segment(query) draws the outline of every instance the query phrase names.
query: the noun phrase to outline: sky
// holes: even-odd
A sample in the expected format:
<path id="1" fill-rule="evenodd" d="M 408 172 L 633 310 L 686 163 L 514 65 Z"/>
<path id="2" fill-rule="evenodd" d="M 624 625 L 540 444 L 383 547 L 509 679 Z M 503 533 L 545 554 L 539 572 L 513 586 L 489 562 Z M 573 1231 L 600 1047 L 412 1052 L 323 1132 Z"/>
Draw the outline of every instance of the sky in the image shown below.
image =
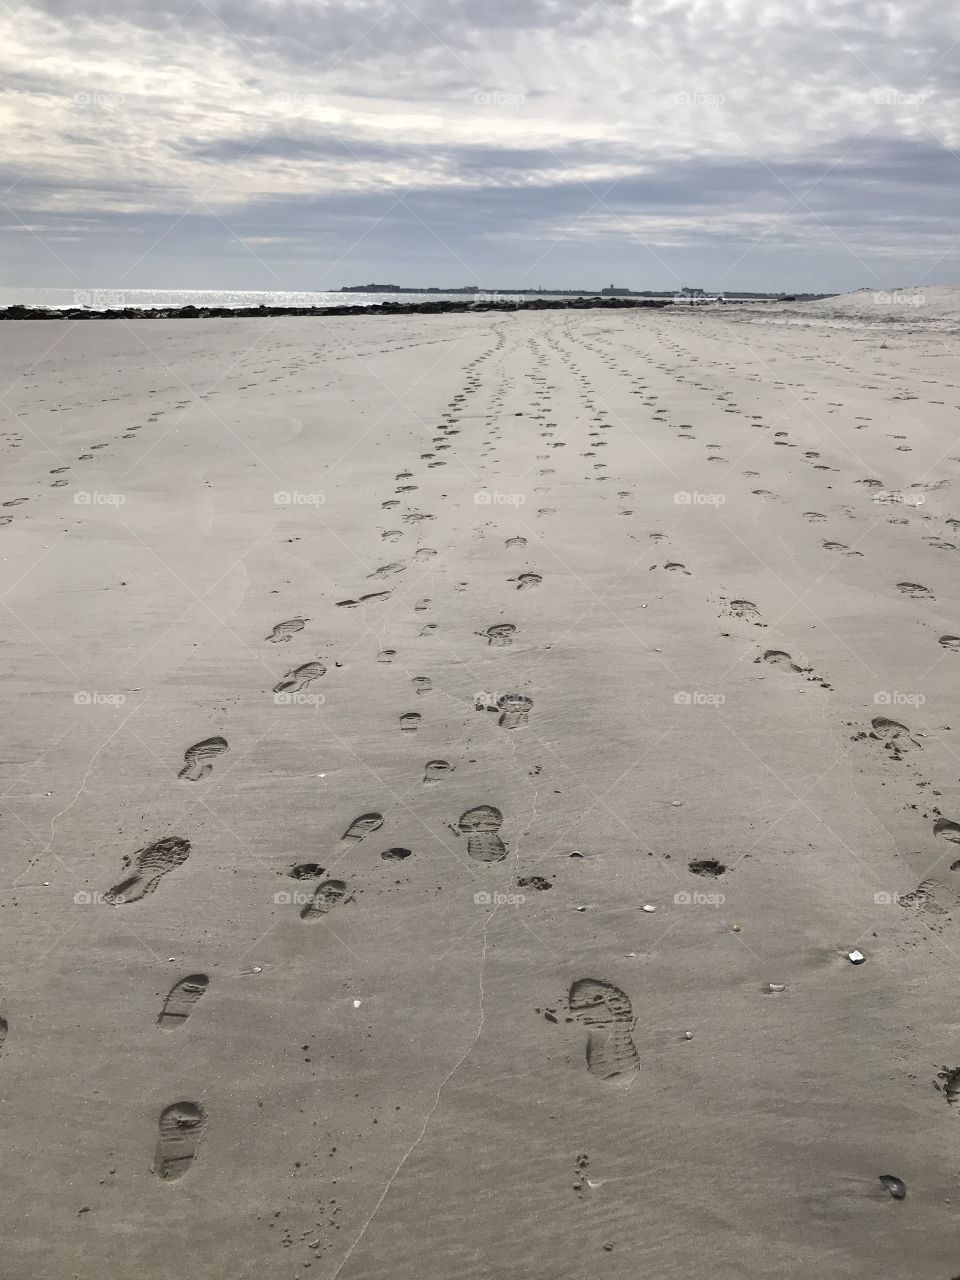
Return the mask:
<path id="1" fill-rule="evenodd" d="M 370 281 L 437 286 L 597 288 L 610 282 L 634 288 L 821 291 L 960 283 L 960 0 L 451 0 L 54 0 L 21 4 L 0 2 L 0 286 L 321 290 Z"/>

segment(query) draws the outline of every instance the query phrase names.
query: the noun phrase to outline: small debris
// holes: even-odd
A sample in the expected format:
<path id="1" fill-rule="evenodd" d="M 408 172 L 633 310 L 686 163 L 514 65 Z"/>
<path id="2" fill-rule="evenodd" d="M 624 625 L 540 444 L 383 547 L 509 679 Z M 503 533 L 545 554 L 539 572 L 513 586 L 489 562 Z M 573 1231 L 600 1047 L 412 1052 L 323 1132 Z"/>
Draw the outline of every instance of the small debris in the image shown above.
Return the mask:
<path id="1" fill-rule="evenodd" d="M 652 913 L 656 912 L 657 908 L 656 906 L 648 903 L 642 906 L 642 910 L 647 913 Z"/>
<path id="2" fill-rule="evenodd" d="M 688 1030 L 683 1033 L 683 1038 L 688 1041 L 693 1040 L 693 1032 Z"/>
<path id="3" fill-rule="evenodd" d="M 786 984 L 780 983 L 768 983 L 765 988 L 765 991 L 771 993 L 779 993 L 785 991 L 786 987 Z"/>
<path id="4" fill-rule="evenodd" d="M 879 1181 L 889 1192 L 894 1199 L 901 1200 L 905 1199 L 907 1193 L 905 1183 L 899 1178 L 894 1175 L 885 1174 L 880 1176 Z"/>
<path id="5" fill-rule="evenodd" d="M 848 958 L 852 964 L 859 965 L 865 962 L 865 956 L 858 950 L 854 950 L 848 953 Z"/>

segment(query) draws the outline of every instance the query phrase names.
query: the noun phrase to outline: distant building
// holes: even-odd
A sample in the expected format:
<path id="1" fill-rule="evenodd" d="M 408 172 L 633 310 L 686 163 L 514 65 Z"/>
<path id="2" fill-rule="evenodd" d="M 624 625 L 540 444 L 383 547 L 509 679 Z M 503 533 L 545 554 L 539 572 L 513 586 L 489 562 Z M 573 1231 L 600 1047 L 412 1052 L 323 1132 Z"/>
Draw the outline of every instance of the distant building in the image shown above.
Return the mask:
<path id="1" fill-rule="evenodd" d="M 704 289 L 700 288 L 682 287 L 679 294 L 683 297 L 696 298 L 704 297 L 705 293 Z"/>
<path id="2" fill-rule="evenodd" d="M 601 289 L 600 295 L 605 297 L 614 296 L 627 296 L 631 295 L 633 291 L 626 287 L 619 287 L 612 284 Z"/>

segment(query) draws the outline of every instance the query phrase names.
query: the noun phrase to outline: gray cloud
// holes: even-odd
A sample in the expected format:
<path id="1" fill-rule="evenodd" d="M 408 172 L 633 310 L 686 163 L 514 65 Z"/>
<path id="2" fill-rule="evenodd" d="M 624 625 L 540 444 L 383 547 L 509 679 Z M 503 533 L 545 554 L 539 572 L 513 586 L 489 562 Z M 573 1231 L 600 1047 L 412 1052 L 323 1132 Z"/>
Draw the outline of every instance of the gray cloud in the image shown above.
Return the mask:
<path id="1" fill-rule="evenodd" d="M 19 6 L 0 32 L 0 122 L 9 146 L 1 178 L 0 233 L 18 242 L 11 272 L 24 283 L 73 283 L 64 273 L 109 286 L 134 272 L 135 282 L 302 288 L 305 270 L 323 287 L 359 276 L 408 273 L 435 285 L 473 273 L 488 283 L 528 282 L 531 268 L 556 285 L 596 284 L 584 272 L 667 288 L 690 271 L 718 277 L 736 261 L 736 285 L 838 288 L 909 278 L 926 269 L 948 282 L 960 273 L 952 232 L 960 139 L 958 68 L 949 13 L 932 0 L 808 0 L 800 9 L 784 0 L 719 0 L 707 8 L 666 1 L 462 0 L 170 3 L 47 0 Z"/>

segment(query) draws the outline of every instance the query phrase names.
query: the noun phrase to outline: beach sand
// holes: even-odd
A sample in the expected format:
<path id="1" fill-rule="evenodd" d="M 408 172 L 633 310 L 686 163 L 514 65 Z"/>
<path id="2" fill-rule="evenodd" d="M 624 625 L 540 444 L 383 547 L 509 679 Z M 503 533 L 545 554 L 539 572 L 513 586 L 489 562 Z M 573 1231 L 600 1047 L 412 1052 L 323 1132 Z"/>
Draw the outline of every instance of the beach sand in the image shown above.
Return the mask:
<path id="1" fill-rule="evenodd" d="M 5 1280 L 376 1279 L 803 1278 L 948 1280 L 957 1273 L 960 1018 L 952 986 L 960 942 L 958 749 L 960 366 L 954 342 L 886 310 L 880 329 L 837 305 L 772 313 L 763 308 L 223 321 L 6 323 L 2 329 L 3 800 L 5 886 L 0 974 Z M 907 1199 L 893 1199 L 880 1176 L 902 1178 Z"/>

